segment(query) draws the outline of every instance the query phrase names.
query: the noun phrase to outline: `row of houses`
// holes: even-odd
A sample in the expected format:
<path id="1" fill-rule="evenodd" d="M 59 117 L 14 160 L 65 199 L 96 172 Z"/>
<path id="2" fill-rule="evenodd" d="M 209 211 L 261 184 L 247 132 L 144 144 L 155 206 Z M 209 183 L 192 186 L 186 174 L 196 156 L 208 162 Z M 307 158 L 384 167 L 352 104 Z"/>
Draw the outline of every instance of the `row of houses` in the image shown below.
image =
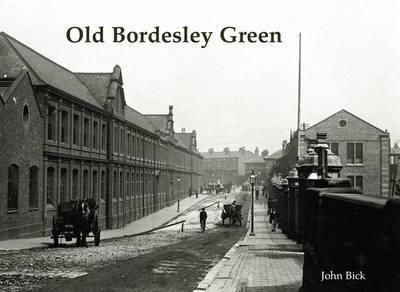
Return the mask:
<path id="1" fill-rule="evenodd" d="M 264 166 L 264 161 L 257 147 L 254 152 L 245 149 L 245 147 L 241 147 L 237 150 L 232 150 L 227 147 L 222 151 L 214 151 L 213 147 L 206 152 L 201 153 L 204 158 L 202 181 L 204 186 L 212 184 L 241 184 L 246 181 L 247 181 L 252 169 L 255 169 L 257 174 L 261 177 L 265 177 Z"/>
<path id="2" fill-rule="evenodd" d="M 178 200 L 199 191 L 203 156 L 198 152 L 196 131 L 175 133 L 172 105 L 165 114 L 141 114 L 126 103 L 121 69 L 117 64 L 110 73 L 80 73 L 72 72 L 42 55 L 5 33 L 0 33 L 0 176 L 0 239 L 44 235 L 51 230 L 53 217 L 60 202 L 94 197 L 99 205 L 99 215 L 102 228 L 117 228 L 172 204 Z"/>

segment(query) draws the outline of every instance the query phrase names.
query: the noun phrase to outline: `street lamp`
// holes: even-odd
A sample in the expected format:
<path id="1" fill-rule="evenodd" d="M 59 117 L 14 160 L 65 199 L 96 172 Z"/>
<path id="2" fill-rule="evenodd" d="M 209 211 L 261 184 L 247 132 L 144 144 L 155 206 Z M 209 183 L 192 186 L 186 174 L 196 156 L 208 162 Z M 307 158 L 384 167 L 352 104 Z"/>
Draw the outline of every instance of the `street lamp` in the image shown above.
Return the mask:
<path id="1" fill-rule="evenodd" d="M 178 197 L 177 212 L 181 211 L 179 210 L 180 208 L 180 193 L 179 188 L 181 179 L 179 178 L 177 178 L 177 189 Z"/>
<path id="2" fill-rule="evenodd" d="M 251 231 L 250 236 L 255 236 L 254 229 L 254 186 L 256 182 L 256 175 L 254 174 L 254 170 L 252 170 L 252 172 L 250 176 L 250 183 L 252 187 L 252 191 L 251 194 L 252 198 L 251 205 Z"/>

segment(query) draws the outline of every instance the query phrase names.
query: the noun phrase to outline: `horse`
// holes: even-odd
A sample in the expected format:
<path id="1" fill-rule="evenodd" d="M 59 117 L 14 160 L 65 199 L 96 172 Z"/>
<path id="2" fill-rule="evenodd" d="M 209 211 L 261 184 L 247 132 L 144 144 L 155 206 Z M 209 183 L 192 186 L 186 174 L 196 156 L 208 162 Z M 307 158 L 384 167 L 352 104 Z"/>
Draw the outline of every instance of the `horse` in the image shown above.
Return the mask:
<path id="1" fill-rule="evenodd" d="M 95 200 L 91 198 L 87 199 L 84 199 L 78 202 L 77 235 L 77 239 L 76 246 L 87 246 L 86 238 L 89 234 L 92 229 L 92 224 L 94 220 L 95 216 L 95 211 L 98 207 Z"/>

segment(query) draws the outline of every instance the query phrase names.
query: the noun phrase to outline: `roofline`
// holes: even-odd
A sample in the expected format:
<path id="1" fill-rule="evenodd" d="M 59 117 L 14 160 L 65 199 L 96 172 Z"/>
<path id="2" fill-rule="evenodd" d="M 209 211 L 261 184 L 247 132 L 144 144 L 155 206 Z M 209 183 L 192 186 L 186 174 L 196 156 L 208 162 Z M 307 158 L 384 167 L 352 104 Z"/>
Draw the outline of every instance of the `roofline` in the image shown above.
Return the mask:
<path id="1" fill-rule="evenodd" d="M 12 39 L 21 45 L 31 50 L 35 53 L 42 57 L 48 61 L 65 70 L 73 74 L 75 73 L 72 71 L 53 61 L 47 57 L 38 52 L 30 47 L 19 41 L 13 37 L 4 32 L 0 32 L 3 34 L 7 36 L 7 37 Z M 17 51 L 18 51 L 14 46 L 12 47 Z"/>
<path id="2" fill-rule="evenodd" d="M 60 68 L 69 72 L 74 75 L 77 79 L 90 93 L 94 99 L 98 102 L 88 87 L 75 75 L 76 73 L 89 74 L 113 74 L 106 72 L 87 72 L 89 73 L 81 72 L 74 72 L 53 61 L 30 47 L 19 41 L 13 37 L 4 32 L 0 32 L 1 35 L 3 35 L 8 43 L 14 50 L 17 54 L 23 61 L 27 67 L 29 67 L 32 74 L 34 74 L 37 79 L 43 83 L 43 85 L 39 85 L 40 87 L 42 86 L 46 87 L 51 90 L 61 93 L 67 97 L 79 100 L 80 103 L 91 108 L 94 108 L 101 113 L 109 115 L 113 118 L 117 117 L 100 106 L 94 105 L 85 101 L 78 97 L 70 94 L 42 80 L 31 67 L 28 62 L 24 59 L 14 45 L 10 42 L 9 38 L 13 40 L 22 46 L 30 50 L 46 60 Z M 120 119 L 134 126 L 134 128 L 137 128 L 153 135 L 154 136 L 161 137 L 155 133 L 156 129 L 154 131 L 150 131 L 139 126 L 128 120 L 124 118 Z M 175 147 L 179 147 L 193 153 L 199 154 L 185 147 L 179 146 L 181 145 L 174 144 Z M 126 106 L 140 115 L 145 116 L 145 115 L 141 113 L 125 103 L 125 107 Z M 150 126 L 154 127 L 153 125 Z M 201 154 L 198 155 L 202 156 Z"/>
<path id="3" fill-rule="evenodd" d="M 27 61 L 21 56 L 19 52 L 12 44 L 9 40 L 8 38 L 12 39 L 13 40 L 22 46 L 32 51 L 46 60 L 60 68 L 69 72 L 74 75 L 77 79 L 89 92 L 92 96 L 96 102 L 98 102 L 91 91 L 90 90 L 75 74 L 75 73 L 68 69 L 57 63 L 28 46 L 21 42 L 4 32 L 0 32 L 1 34 L 5 35 L 8 42 L 17 53 L 18 55 L 31 70 L 30 70 L 41 82 L 45 84 L 50 85 L 42 79 L 36 74 L 35 70 L 33 70 Z M 79 97 L 76 98 L 80 99 Z M 100 102 L 99 105 L 101 106 Z"/>
<path id="4" fill-rule="evenodd" d="M 17 55 L 30 70 L 32 73 L 36 78 L 39 81 L 43 84 L 48 84 L 42 80 L 36 73 L 25 59 L 19 52 L 15 47 L 10 41 L 8 38 L 10 38 L 21 44 L 23 44 L 6 33 L 4 32 L 0 32 L 1 35 L 3 35 L 6 41 Z"/>
<path id="5" fill-rule="evenodd" d="M 71 73 L 78 74 L 100 74 L 104 75 L 109 74 L 109 75 L 111 74 L 112 76 L 112 72 L 73 72 Z"/>
<path id="6" fill-rule="evenodd" d="M 141 115 L 148 116 L 162 116 L 165 117 L 163 116 L 168 117 L 168 114 L 143 114 Z"/>
<path id="7" fill-rule="evenodd" d="M 338 111 L 324 119 L 320 121 L 306 129 L 303 131 L 306 131 L 329 119 L 333 117 L 334 115 L 338 114 L 338 113 L 343 111 L 352 116 L 360 120 L 374 128 L 378 130 L 387 135 L 389 135 L 388 133 L 375 126 L 361 118 L 350 112 L 344 109 L 342 109 Z"/>
<path id="8" fill-rule="evenodd" d="M 14 92 L 17 88 L 18 86 L 24 78 L 27 73 L 29 73 L 25 70 L 22 70 L 12 82 L 7 91 L 3 97 L 0 96 L 1 100 L 2 99 L 4 105 L 8 100 L 9 98 Z M 28 76 L 29 78 L 29 75 Z"/>

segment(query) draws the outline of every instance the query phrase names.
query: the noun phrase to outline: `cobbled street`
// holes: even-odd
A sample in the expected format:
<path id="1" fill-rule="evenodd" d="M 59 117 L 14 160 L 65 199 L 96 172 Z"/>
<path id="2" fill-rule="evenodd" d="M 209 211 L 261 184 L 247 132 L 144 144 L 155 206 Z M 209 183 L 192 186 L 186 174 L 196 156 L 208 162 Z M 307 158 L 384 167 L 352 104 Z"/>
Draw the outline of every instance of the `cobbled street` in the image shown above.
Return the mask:
<path id="1" fill-rule="evenodd" d="M 9 291 L 46 290 L 71 291 L 80 287 L 86 287 L 84 291 L 98 291 L 103 287 L 108 287 L 104 292 L 122 286 L 143 290 L 186 291 L 195 288 L 197 284 L 211 267 L 217 263 L 220 259 L 246 232 L 245 226 L 221 226 L 221 206 L 213 205 L 207 209 L 208 215 L 207 229 L 205 233 L 200 232 L 198 220 L 199 208 L 206 206 L 221 199 L 221 205 L 224 203 L 224 196 L 210 196 L 210 198 L 190 208 L 174 221 L 186 220 L 183 233 L 179 224 L 145 235 L 105 240 L 97 247 L 92 244 L 87 247 L 76 247 L 70 244 L 56 248 L 51 247 L 17 251 L 0 252 L 0 288 Z M 247 219 L 248 206 L 247 193 L 240 193 L 237 197 L 237 202 L 244 204 L 242 213 L 245 224 Z M 225 203 L 231 202 L 236 194 L 230 194 Z M 151 272 L 143 274 L 146 269 Z M 120 280 L 113 281 L 113 277 Z"/>

